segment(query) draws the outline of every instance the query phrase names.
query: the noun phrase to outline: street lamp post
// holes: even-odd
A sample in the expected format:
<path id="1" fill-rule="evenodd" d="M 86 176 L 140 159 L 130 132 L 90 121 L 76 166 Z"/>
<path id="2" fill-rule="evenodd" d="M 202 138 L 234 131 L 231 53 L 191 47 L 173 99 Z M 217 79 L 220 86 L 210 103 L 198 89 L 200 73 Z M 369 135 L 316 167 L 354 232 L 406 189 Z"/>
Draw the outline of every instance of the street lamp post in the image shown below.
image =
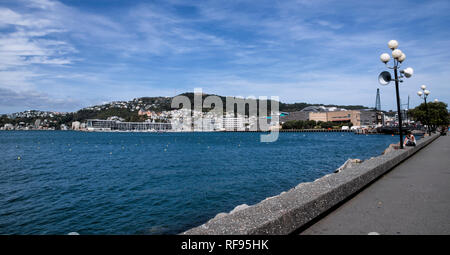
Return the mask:
<path id="1" fill-rule="evenodd" d="M 400 105 L 399 84 L 401 82 L 403 82 L 402 77 L 410 78 L 413 73 L 413 68 L 409 67 L 403 70 L 399 70 L 402 63 L 406 58 L 406 56 L 398 47 L 398 43 L 395 39 L 388 42 L 388 46 L 392 51 L 393 63 L 393 67 L 386 65 L 390 60 L 390 55 L 386 53 L 381 54 L 380 59 L 388 68 L 394 70 L 394 79 L 392 79 L 390 72 L 386 71 L 382 72 L 379 76 L 379 83 L 382 85 L 388 85 L 391 80 L 395 81 L 396 93 L 397 109 L 398 119 L 398 123 L 400 143 L 400 148 L 403 149 L 403 141 L 402 118 L 401 109 Z M 400 72 L 400 75 L 397 73 Z"/>
<path id="2" fill-rule="evenodd" d="M 418 96 L 422 98 L 422 96 L 424 100 L 426 113 L 427 127 L 428 134 L 431 135 L 430 122 L 428 108 L 427 102 L 427 98 L 430 93 L 430 91 L 426 89 L 426 85 L 422 85 L 421 87 L 422 91 L 419 91 L 417 92 Z"/>

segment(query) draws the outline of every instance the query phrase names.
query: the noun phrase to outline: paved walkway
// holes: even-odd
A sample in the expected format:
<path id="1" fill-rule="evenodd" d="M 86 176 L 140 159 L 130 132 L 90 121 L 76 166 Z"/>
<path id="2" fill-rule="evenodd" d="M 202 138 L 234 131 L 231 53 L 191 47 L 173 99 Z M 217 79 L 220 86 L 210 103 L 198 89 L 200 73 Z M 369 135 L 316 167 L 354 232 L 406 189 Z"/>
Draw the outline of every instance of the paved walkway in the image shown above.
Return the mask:
<path id="1" fill-rule="evenodd" d="M 401 234 L 450 234 L 450 136 L 442 136 L 385 175 L 357 195 L 304 231 L 300 234 L 361 234 L 366 235 L 371 232 L 394 235 Z"/>

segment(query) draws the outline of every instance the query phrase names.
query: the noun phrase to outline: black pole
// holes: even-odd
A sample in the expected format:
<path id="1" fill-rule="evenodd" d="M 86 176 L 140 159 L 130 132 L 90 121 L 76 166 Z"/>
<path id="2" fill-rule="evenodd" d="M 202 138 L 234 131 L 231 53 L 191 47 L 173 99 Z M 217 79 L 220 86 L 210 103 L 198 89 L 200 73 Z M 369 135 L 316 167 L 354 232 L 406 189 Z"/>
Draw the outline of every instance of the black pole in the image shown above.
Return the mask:
<path id="1" fill-rule="evenodd" d="M 428 109 L 427 102 L 426 98 L 427 98 L 425 94 L 424 99 L 425 104 L 426 112 L 427 126 L 428 134 L 431 135 L 430 125 L 430 121 Z"/>
<path id="2" fill-rule="evenodd" d="M 398 120 L 399 127 L 400 145 L 400 149 L 403 149 L 403 138 L 402 125 L 402 121 L 400 105 L 399 86 L 399 81 L 397 71 L 397 66 L 398 65 L 394 64 L 394 73 L 395 77 L 396 93 L 397 102 Z"/>

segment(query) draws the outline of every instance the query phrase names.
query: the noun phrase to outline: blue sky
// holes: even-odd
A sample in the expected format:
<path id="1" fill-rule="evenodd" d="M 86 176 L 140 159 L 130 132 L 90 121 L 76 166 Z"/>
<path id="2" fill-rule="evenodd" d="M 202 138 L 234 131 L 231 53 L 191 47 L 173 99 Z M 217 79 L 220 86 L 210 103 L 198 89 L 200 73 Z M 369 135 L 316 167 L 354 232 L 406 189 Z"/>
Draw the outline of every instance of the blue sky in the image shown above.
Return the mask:
<path id="1" fill-rule="evenodd" d="M 322 0 L 252 1 L 186 1 L 170 0 L 158 1 L 80 0 L 76 1 L 30 0 L 0 1 L 0 114 L 31 109 L 63 111 L 73 111 L 83 107 L 113 100 L 126 100 L 146 96 L 171 96 L 200 87 L 206 93 L 234 96 L 279 96 L 281 101 L 333 104 L 360 104 L 373 107 L 375 103 L 376 88 L 380 87 L 382 108 L 386 110 L 395 109 L 395 92 L 393 84 L 381 87 L 377 84 L 377 75 L 386 68 L 379 60 L 379 54 L 389 51 L 386 43 L 393 38 L 399 41 L 400 47 L 407 56 L 404 65 L 414 67 L 415 75 L 400 86 L 402 101 L 410 94 L 412 107 L 420 103 L 416 93 L 422 83 L 428 85 L 431 92 L 430 98 L 450 103 L 448 84 L 450 76 L 450 1 L 326 1 Z"/>

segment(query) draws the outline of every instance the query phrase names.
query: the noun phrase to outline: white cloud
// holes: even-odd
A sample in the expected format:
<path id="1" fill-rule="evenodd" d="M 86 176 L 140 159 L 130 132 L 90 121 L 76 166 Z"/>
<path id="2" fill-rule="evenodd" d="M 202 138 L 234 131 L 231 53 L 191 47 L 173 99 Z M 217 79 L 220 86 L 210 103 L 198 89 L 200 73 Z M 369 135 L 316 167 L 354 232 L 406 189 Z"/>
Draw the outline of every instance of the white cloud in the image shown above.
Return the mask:
<path id="1" fill-rule="evenodd" d="M 322 26 L 331 28 L 332 29 L 339 29 L 343 27 L 343 24 L 332 22 L 331 22 L 324 20 L 317 20 L 316 23 Z"/>
<path id="2" fill-rule="evenodd" d="M 33 89 L 37 89 L 36 85 L 36 81 L 46 73 L 42 65 L 64 66 L 74 62 L 70 54 L 76 52 L 74 48 L 69 42 L 59 39 L 51 39 L 57 38 L 67 31 L 56 20 L 52 20 L 52 14 L 47 12 L 48 8 L 56 6 L 52 2 L 46 1 L 34 1 L 29 2 L 34 7 L 38 4 L 39 10 L 20 9 L 14 10 L 0 6 L 0 28 L 5 28 L 0 35 L 0 71 L 3 75 L 0 79 L 0 88 L 11 89 L 17 92 Z M 45 12 L 40 9 L 45 7 Z"/>
<path id="3" fill-rule="evenodd" d="M 25 1 L 27 5 L 27 6 L 32 7 L 43 9 L 45 10 L 50 9 L 54 7 L 58 4 L 56 1 L 46 0 L 27 0 Z"/>
<path id="4" fill-rule="evenodd" d="M 3 112 L 1 113 L 6 113 L 10 112 L 9 109 L 14 109 L 17 107 L 24 109 L 30 109 L 51 110 L 66 111 L 74 107 L 81 106 L 79 102 L 70 98 L 57 99 L 44 93 L 39 92 L 30 90 L 23 91 L 19 93 L 9 89 L 0 88 L 0 98 L 3 98 L 0 102 L 0 108 Z"/>

